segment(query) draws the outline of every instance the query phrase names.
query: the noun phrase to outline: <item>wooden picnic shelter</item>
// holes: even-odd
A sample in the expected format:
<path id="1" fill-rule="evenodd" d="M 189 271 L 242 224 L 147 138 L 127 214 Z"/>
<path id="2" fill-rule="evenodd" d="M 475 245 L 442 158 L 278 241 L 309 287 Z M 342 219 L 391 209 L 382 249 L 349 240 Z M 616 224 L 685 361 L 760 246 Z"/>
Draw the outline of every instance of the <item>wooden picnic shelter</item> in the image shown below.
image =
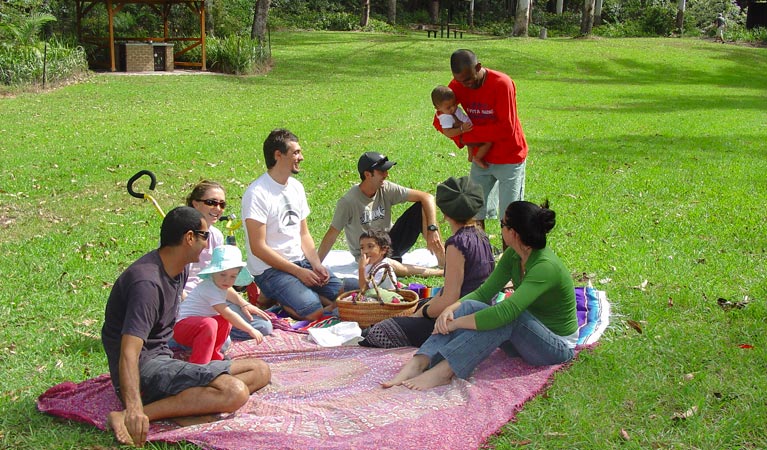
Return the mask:
<path id="1" fill-rule="evenodd" d="M 173 66 L 198 67 L 202 70 L 206 70 L 205 29 L 205 9 L 204 0 L 76 0 L 76 23 L 78 39 L 82 42 L 89 42 L 107 50 L 109 56 L 106 65 L 111 71 L 117 71 L 115 41 L 123 43 L 137 42 L 164 44 L 168 46 Z M 115 36 L 114 27 L 114 17 L 128 4 L 146 5 L 162 19 L 163 27 L 163 35 L 155 37 L 139 37 Z M 175 4 L 188 9 L 199 18 L 199 36 L 191 37 L 170 37 L 170 20 L 171 9 Z M 103 5 L 108 17 L 108 36 L 83 36 L 82 19 L 99 5 Z M 200 63 L 174 61 L 181 55 L 200 45 L 202 54 Z M 181 50 L 174 53 L 171 46 L 177 42 L 181 42 L 185 44 Z"/>

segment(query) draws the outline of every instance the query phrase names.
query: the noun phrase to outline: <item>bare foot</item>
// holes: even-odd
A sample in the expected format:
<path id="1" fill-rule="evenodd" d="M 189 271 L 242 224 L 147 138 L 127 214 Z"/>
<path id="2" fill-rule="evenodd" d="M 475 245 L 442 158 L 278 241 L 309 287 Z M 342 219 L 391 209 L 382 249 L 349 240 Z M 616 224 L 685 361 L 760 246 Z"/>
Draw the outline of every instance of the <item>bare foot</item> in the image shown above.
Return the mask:
<path id="1" fill-rule="evenodd" d="M 404 381 L 402 384 L 410 389 L 420 391 L 425 390 L 442 385 L 449 384 L 453 378 L 454 374 L 447 361 L 443 360 L 439 364 L 415 377 Z"/>
<path id="2" fill-rule="evenodd" d="M 403 384 L 403 382 L 407 380 L 422 374 L 427 367 L 428 367 L 429 361 L 428 357 L 421 355 L 415 355 L 400 371 L 395 377 L 390 380 L 381 383 L 382 387 L 387 388 Z"/>
<path id="3" fill-rule="evenodd" d="M 134 446 L 134 443 L 124 423 L 125 413 L 124 411 L 112 411 L 107 416 L 106 428 L 113 431 L 116 439 L 123 445 L 127 445 Z"/>
<path id="4" fill-rule="evenodd" d="M 210 423 L 215 422 L 221 420 L 221 416 L 217 414 L 208 414 L 210 415 L 194 416 L 177 417 L 170 420 L 182 427 L 184 427 L 206 423 Z"/>

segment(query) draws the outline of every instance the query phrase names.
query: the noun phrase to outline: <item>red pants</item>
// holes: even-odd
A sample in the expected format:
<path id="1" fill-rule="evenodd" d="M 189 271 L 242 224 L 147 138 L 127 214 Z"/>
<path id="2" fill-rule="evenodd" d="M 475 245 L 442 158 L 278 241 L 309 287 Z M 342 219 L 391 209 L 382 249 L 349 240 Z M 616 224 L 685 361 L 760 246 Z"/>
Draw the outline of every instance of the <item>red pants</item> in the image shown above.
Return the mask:
<path id="1" fill-rule="evenodd" d="M 230 333 L 232 326 L 222 315 L 217 315 L 212 317 L 202 317 L 196 316 L 188 317 L 175 324 L 174 329 L 174 338 L 178 343 L 192 348 L 192 352 L 188 362 L 198 364 L 206 364 L 213 360 L 224 360 L 224 355 L 220 350 Z"/>

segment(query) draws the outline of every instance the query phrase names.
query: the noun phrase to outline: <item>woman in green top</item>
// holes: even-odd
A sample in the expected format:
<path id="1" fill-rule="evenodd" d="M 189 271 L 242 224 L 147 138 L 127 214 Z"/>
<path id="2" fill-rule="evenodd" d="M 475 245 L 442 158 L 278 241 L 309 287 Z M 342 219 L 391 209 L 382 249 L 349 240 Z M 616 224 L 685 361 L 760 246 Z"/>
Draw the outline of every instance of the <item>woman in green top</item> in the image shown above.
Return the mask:
<path id="1" fill-rule="evenodd" d="M 468 378 L 476 367 L 499 346 L 510 356 L 519 356 L 532 365 L 548 365 L 566 362 L 573 357 L 578 334 L 574 288 L 569 272 L 555 254 L 546 247 L 546 235 L 555 225 L 555 213 L 548 208 L 548 200 L 541 206 L 524 201 L 510 203 L 501 224 L 502 238 L 508 246 L 490 277 L 477 289 L 443 311 L 437 319 L 434 333 L 419 349 L 414 356 L 393 379 L 382 383 L 384 388 L 402 384 L 411 389 L 422 390 L 449 383 L 453 376 Z M 513 294 L 501 302 L 491 306 L 492 301 L 510 279 L 516 289 Z"/>

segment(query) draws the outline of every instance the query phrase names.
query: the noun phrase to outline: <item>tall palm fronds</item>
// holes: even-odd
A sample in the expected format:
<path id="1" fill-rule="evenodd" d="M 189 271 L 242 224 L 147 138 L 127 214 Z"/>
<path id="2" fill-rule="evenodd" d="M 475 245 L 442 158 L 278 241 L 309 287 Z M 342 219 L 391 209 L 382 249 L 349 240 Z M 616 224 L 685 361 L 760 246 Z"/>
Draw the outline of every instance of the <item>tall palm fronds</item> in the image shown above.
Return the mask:
<path id="1" fill-rule="evenodd" d="M 6 44 L 26 46 L 32 46 L 40 41 L 40 36 L 43 26 L 50 22 L 56 21 L 55 17 L 49 13 L 35 12 L 27 14 L 22 14 L 14 13 L 2 15 L 2 21 L 0 21 L 0 41 Z"/>

